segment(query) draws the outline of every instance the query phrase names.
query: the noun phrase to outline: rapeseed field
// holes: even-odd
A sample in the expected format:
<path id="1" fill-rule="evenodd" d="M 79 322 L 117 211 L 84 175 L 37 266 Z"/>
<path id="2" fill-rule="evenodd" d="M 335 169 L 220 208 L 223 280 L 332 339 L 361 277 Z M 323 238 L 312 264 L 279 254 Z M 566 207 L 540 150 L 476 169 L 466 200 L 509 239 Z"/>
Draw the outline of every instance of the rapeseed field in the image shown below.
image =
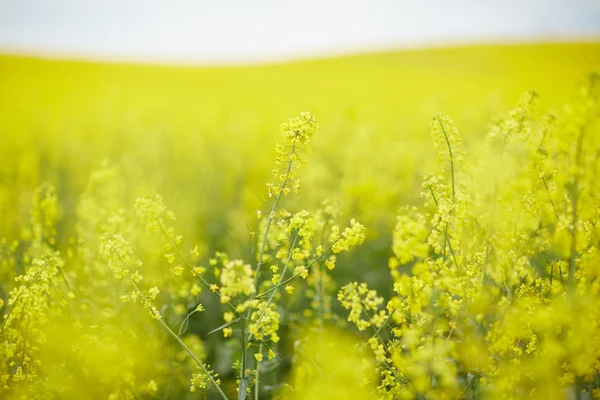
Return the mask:
<path id="1" fill-rule="evenodd" d="M 0 56 L 0 399 L 375 399 L 600 398 L 600 74 L 600 43 L 473 46 L 361 55 L 266 65 L 201 67 L 104 63 Z"/>

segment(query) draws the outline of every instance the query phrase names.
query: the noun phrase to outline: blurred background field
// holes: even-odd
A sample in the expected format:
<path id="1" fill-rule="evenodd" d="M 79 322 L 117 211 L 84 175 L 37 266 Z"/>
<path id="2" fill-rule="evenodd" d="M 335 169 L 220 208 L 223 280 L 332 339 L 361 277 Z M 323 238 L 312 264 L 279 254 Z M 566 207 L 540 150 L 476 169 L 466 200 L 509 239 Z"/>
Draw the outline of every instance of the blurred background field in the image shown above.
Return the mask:
<path id="1" fill-rule="evenodd" d="M 367 223 L 370 241 L 383 249 L 389 248 L 392 217 L 400 205 L 417 202 L 421 180 L 434 158 L 427 122 L 436 111 L 453 116 L 468 146 L 485 136 L 489 122 L 507 112 L 524 91 L 535 89 L 541 94 L 543 108 L 559 113 L 582 75 L 600 68 L 600 43 L 460 46 L 456 47 L 373 54 L 256 66 L 200 67 L 133 65 L 49 60 L 7 56 L 0 57 L 0 130 L 2 137 L 0 164 L 0 231 L 4 236 L 16 234 L 28 217 L 32 190 L 43 181 L 52 182 L 59 190 L 63 229 L 59 238 L 64 244 L 69 236 L 76 199 L 84 189 L 90 173 L 104 160 L 122 167 L 127 189 L 127 205 L 131 207 L 135 198 L 152 190 L 163 193 L 167 204 L 180 216 L 177 228 L 200 239 L 207 254 L 225 248 L 241 251 L 247 242 L 249 225 L 255 226 L 254 210 L 260 208 L 272 162 L 274 144 L 280 140 L 279 123 L 302 110 L 309 110 L 318 118 L 321 129 L 313 141 L 314 151 L 301 178 L 304 188 L 294 201 L 306 207 L 316 206 L 324 197 L 339 201 L 345 211 Z"/>

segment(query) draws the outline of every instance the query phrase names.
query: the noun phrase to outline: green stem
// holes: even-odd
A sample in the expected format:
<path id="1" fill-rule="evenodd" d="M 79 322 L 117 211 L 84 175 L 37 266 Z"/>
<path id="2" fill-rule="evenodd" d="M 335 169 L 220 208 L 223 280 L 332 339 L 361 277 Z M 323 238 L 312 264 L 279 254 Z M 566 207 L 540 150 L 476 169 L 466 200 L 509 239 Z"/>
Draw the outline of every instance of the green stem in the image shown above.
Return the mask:
<path id="1" fill-rule="evenodd" d="M 379 334 L 381 331 L 387 324 L 397 310 L 397 308 L 394 308 L 393 310 L 388 316 L 377 330 L 376 330 L 374 336 L 373 334 L 373 338 L 377 337 L 378 338 L 383 342 L 383 341 L 379 335 Z"/>
<path id="2" fill-rule="evenodd" d="M 576 377 L 575 388 L 574 386 L 575 394 L 575 398 L 576 400 L 580 400 L 582 399 L 581 390 L 582 388 L 581 379 L 580 377 Z"/>
<path id="3" fill-rule="evenodd" d="M 184 349 L 191 357 L 200 367 L 203 371 L 209 378 L 211 382 L 214 386 L 222 399 L 229 400 L 225 394 L 215 380 L 211 373 L 207 369 L 203 363 L 199 360 L 191 350 L 181 339 L 162 319 L 161 315 L 152 308 L 148 308 L 154 316 L 163 326 L 167 331 Z M 137 285 L 134 280 L 130 278 L 130 280 L 133 285 L 140 294 L 142 298 L 146 301 L 146 298 L 144 294 Z"/>
<path id="4" fill-rule="evenodd" d="M 557 222 L 560 218 L 558 212 L 553 201 L 552 196 L 548 187 L 547 182 L 544 176 L 542 174 L 542 181 L 546 190 L 551 205 L 555 215 L 557 219 Z M 540 173 L 542 172 L 540 168 Z"/>
<path id="5" fill-rule="evenodd" d="M 245 320 L 242 320 L 241 325 L 241 337 L 240 337 L 242 349 L 241 354 L 242 360 L 241 358 L 240 377 L 240 384 L 238 390 L 238 398 L 244 398 L 246 394 L 245 392 L 242 392 L 242 390 L 245 390 L 243 383 L 245 377 L 246 365 L 247 361 L 246 328 Z"/>
<path id="6" fill-rule="evenodd" d="M 290 248 L 286 262 L 278 283 L 275 287 L 278 288 L 272 291 L 270 296 L 260 316 L 257 320 L 256 324 L 257 328 L 264 317 L 269 306 L 277 292 L 277 290 L 281 285 L 281 281 L 285 275 L 292 257 L 294 247 L 298 238 L 297 233 Z M 252 340 L 252 334 L 249 334 L 248 341 Z"/>
<path id="7" fill-rule="evenodd" d="M 318 314 L 319 328 L 323 330 L 324 322 L 324 310 L 325 306 L 324 299 L 324 268 L 318 263 L 318 278 L 315 285 L 317 291 L 318 303 Z M 326 217 L 321 233 L 321 246 L 323 246 L 325 242 L 325 235 L 328 224 L 330 220 L 330 216 Z"/>
<path id="8" fill-rule="evenodd" d="M 296 147 L 294 143 L 291 148 L 289 155 L 289 159 L 284 181 L 280 185 L 279 190 L 268 216 L 259 252 L 256 268 L 254 282 L 254 287 L 258 288 L 261 267 L 263 264 L 263 259 L 268 238 L 268 234 L 273 221 L 273 217 L 277 209 L 287 183 L 289 174 L 293 164 L 293 157 Z M 240 385 L 238 391 L 238 397 L 242 395 L 242 391 L 245 377 L 245 368 L 242 368 L 240 381 Z M 248 322 L 253 308 L 251 304 L 248 308 L 245 318 Z M 247 357 L 247 346 L 244 344 L 242 359 L 243 363 L 244 363 Z M 256 297 L 255 291 L 250 297 L 250 305 Z M 245 333 L 243 331 L 243 340 L 245 340 Z"/>
<path id="9" fill-rule="evenodd" d="M 436 117 L 440 126 L 446 141 L 449 153 L 451 172 L 452 190 L 452 194 L 454 200 L 455 197 L 455 184 L 454 165 L 454 161 L 453 154 L 450 142 L 448 137 L 444 126 L 439 116 L 440 115 L 436 116 Z"/>
<path id="10" fill-rule="evenodd" d="M 374 324 L 370 323 L 370 326 L 374 332 L 373 338 L 374 337 L 378 338 L 380 342 L 385 344 L 386 342 L 390 340 L 389 336 L 386 331 L 386 340 L 383 339 L 379 334 L 382 330 L 383 325 L 376 329 Z M 364 312 L 367 317 L 369 321 L 373 321 L 374 317 L 372 316 L 376 314 L 370 314 L 368 310 L 365 309 Z"/>
<path id="11" fill-rule="evenodd" d="M 268 216 L 266 225 L 265 230 L 263 236 L 258 258 L 254 282 L 254 286 L 257 287 L 258 284 L 261 266 L 263 265 L 262 259 L 266 248 L 267 239 L 271 224 L 272 224 L 273 216 L 277 208 L 285 188 L 288 181 L 288 177 L 291 170 L 293 164 L 293 160 L 292 156 L 295 151 L 295 144 L 293 144 L 290 153 L 290 159 L 288 163 L 285 179 L 280 186 L 279 191 L 273 204 Z"/>
<path id="12" fill-rule="evenodd" d="M 260 361 L 257 361 L 256 366 L 256 381 L 254 391 L 254 396 L 255 400 L 259 400 L 259 392 L 260 372 Z M 259 354 L 262 354 L 263 348 L 263 344 L 261 343 L 259 347 Z"/>
<path id="13" fill-rule="evenodd" d="M 317 282 L 315 284 L 317 293 L 318 303 L 318 316 L 319 328 L 323 330 L 324 320 L 324 297 L 323 299 L 324 293 L 324 278 L 323 280 L 324 268 L 319 264 L 317 264 L 318 268 L 317 270 L 318 276 Z"/>
<path id="14" fill-rule="evenodd" d="M 457 268 L 459 268 L 459 264 L 457 262 L 456 258 L 455 253 L 452 247 L 449 236 L 447 233 L 447 223 L 444 232 L 444 249 L 443 258 L 445 258 L 445 248 L 446 244 L 447 244 L 452 256 L 453 262 Z M 430 192 L 435 203 L 439 208 L 439 204 L 431 186 L 429 186 Z"/>
<path id="15" fill-rule="evenodd" d="M 570 292 L 574 294 L 576 282 L 575 279 L 577 251 L 577 225 L 578 221 L 579 181 L 580 167 L 585 129 L 582 127 L 578 136 L 577 147 L 575 158 L 575 165 L 576 169 L 573 184 L 571 190 L 572 216 L 571 243 L 569 268 L 568 287 Z"/>

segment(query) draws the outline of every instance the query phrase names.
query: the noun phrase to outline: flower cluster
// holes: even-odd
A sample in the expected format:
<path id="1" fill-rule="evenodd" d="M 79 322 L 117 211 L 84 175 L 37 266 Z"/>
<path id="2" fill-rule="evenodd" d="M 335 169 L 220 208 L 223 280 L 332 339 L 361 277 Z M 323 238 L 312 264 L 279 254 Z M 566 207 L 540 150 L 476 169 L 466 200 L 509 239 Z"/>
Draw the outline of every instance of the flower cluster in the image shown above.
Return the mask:
<path id="1" fill-rule="evenodd" d="M 390 267 L 393 271 L 400 264 L 406 264 L 418 260 L 425 259 L 429 253 L 429 246 L 427 242 L 430 233 L 425 216 L 414 207 L 411 208 L 405 207 L 399 210 L 396 226 L 393 233 L 393 250 L 395 258 L 390 259 Z"/>
<path id="2" fill-rule="evenodd" d="M 175 215 L 170 211 L 166 207 L 163 203 L 163 199 L 158 193 L 154 192 L 152 195 L 145 197 L 141 197 L 136 200 L 135 205 L 136 213 L 145 225 L 146 230 L 149 232 L 158 232 L 161 228 L 164 218 L 171 220 L 175 220 Z"/>
<path id="3" fill-rule="evenodd" d="M 41 356 L 43 347 L 48 340 L 48 328 L 52 319 L 60 315 L 63 309 L 75 296 L 73 292 L 64 288 L 58 279 L 65 266 L 65 260 L 55 248 L 56 224 L 58 213 L 57 196 L 54 187 L 46 183 L 35 190 L 33 197 L 33 207 L 31 211 L 30 226 L 23 233 L 21 243 L 16 243 L 23 251 L 22 258 L 18 262 L 24 272 L 13 279 L 15 284 L 8 294 L 6 303 L 0 301 L 0 312 L 4 310 L 0 324 L 0 351 L 3 361 L 0 366 L 0 396 L 21 392 L 23 397 L 34 396 L 48 391 L 48 379 L 45 374 L 46 366 Z"/>
<path id="4" fill-rule="evenodd" d="M 211 378 L 215 380 L 219 385 L 220 383 L 219 374 L 214 372 L 214 370 L 211 370 L 209 365 L 205 365 L 204 368 L 198 366 L 197 368 L 199 371 L 193 374 L 190 383 L 190 391 L 193 392 L 197 391 L 198 389 L 206 391 L 211 382 Z"/>
<path id="5" fill-rule="evenodd" d="M 377 292 L 373 290 L 369 290 L 366 283 L 359 284 L 355 282 L 342 287 L 338 295 L 338 299 L 344 308 L 350 310 L 348 321 L 353 322 L 360 331 L 364 330 L 372 325 L 379 327 L 386 317 L 384 312 L 377 312 L 378 308 L 384 301 L 382 297 L 377 296 Z"/>
<path id="6" fill-rule="evenodd" d="M 595 154 L 599 146 L 600 89 L 598 77 L 591 76 L 563 117 L 537 115 L 535 91 L 525 94 L 507 118 L 497 122 L 480 153 L 469 156 L 456 149 L 461 145 L 458 132 L 449 118 L 436 116 L 432 122 L 432 133 L 437 147 L 447 152 L 440 155 L 440 173 L 425 180 L 423 208 L 401 208 L 391 246 L 395 255 L 389 261 L 395 294 L 382 310 L 383 300 L 363 284 L 346 285 L 338 294 L 343 307 L 350 310 L 348 319 L 363 331 L 373 325 L 374 334 L 365 343 L 379 364 L 380 382 L 378 393 L 381 398 L 548 398 L 562 392 L 580 398 L 600 395 L 597 385 L 600 331 L 596 322 L 600 303 L 594 296 L 598 289 L 598 208 L 595 201 L 600 191 Z"/>
<path id="7" fill-rule="evenodd" d="M 309 144 L 311 139 L 317 131 L 318 127 L 315 117 L 308 112 L 302 112 L 299 117 L 288 118 L 290 119 L 281 125 L 281 132 L 286 139 L 291 143 L 305 146 Z"/>
<path id="8" fill-rule="evenodd" d="M 260 302 L 252 313 L 248 329 L 253 338 L 258 341 L 269 341 L 273 343 L 278 343 L 280 339 L 278 333 L 280 322 L 280 315 L 276 305 L 273 303 Z"/>
<path id="9" fill-rule="evenodd" d="M 310 153 L 310 141 L 318 129 L 317 121 L 314 116 L 307 112 L 302 112 L 299 117 L 290 118 L 289 120 L 281 125 L 281 132 L 286 141 L 286 145 L 277 144 L 276 149 L 276 167 L 272 172 L 276 180 L 275 183 L 267 183 L 269 197 L 278 196 L 282 194 L 287 195 L 290 191 L 297 192 L 300 186 L 300 183 L 297 177 L 297 173 L 306 163 L 302 153 Z"/>
<path id="10" fill-rule="evenodd" d="M 225 253 L 218 253 L 218 257 L 221 263 L 219 271 L 221 284 L 220 291 L 220 299 L 221 303 L 227 303 L 238 296 L 242 295 L 247 297 L 256 292 L 254 285 L 254 274 L 252 268 L 249 264 L 245 264 L 242 260 L 230 260 Z"/>

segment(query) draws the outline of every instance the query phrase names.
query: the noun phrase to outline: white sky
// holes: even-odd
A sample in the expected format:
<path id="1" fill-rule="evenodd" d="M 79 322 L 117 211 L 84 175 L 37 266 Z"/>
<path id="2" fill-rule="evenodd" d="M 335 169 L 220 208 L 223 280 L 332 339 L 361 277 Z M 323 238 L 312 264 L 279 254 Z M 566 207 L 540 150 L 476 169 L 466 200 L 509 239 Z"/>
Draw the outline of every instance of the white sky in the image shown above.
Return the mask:
<path id="1" fill-rule="evenodd" d="M 107 0 L 103 1 L 81 0 L 0 0 L 0 53 L 19 53 L 87 58 L 175 62 L 249 62 L 337 54 L 367 50 L 390 49 L 459 43 L 513 41 L 591 39 L 600 39 L 600 0 L 369 0 L 305 0 L 301 1 L 271 0 L 198 0 L 194 1 L 174 0 Z"/>

